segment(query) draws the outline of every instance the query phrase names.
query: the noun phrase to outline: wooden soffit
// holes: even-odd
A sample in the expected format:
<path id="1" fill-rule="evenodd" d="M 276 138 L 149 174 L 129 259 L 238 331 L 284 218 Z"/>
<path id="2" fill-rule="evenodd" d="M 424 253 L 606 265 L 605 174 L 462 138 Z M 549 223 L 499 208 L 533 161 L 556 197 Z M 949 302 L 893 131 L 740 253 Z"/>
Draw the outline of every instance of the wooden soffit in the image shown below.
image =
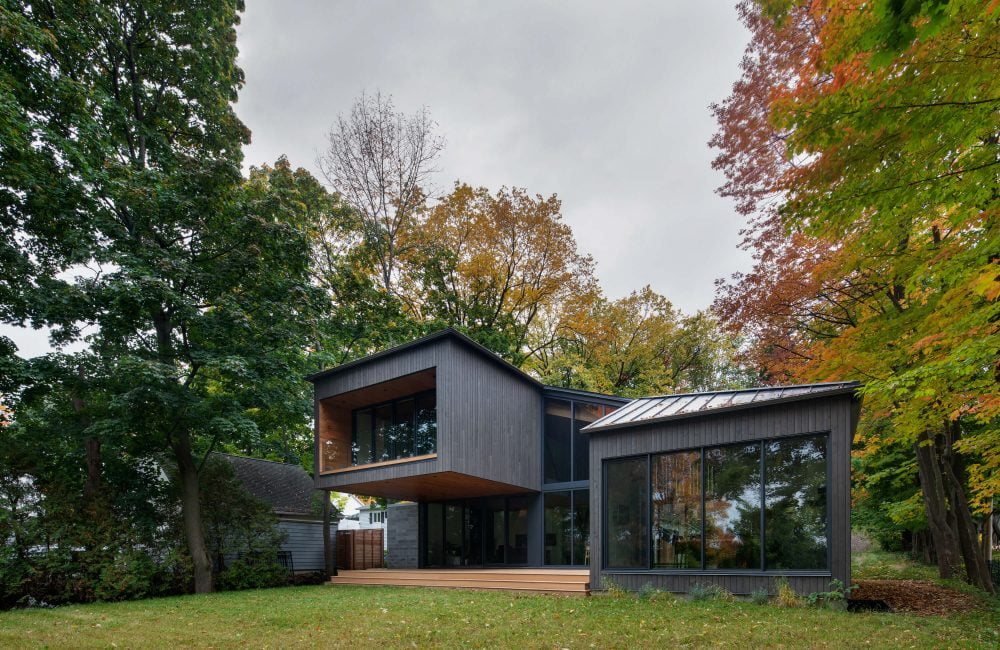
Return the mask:
<path id="1" fill-rule="evenodd" d="M 414 476 L 372 481 L 362 481 L 328 486 L 338 491 L 361 495 L 413 501 L 440 501 L 464 498 L 519 494 L 536 491 L 522 487 L 451 471 L 442 471 Z"/>

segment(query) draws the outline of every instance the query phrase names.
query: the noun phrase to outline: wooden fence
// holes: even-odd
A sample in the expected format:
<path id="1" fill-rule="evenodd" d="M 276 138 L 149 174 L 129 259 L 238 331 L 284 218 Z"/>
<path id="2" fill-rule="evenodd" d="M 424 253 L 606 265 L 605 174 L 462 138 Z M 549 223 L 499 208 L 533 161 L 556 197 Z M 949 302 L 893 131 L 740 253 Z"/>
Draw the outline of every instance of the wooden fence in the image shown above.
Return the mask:
<path id="1" fill-rule="evenodd" d="M 383 529 L 360 529 L 356 530 L 337 531 L 336 545 L 337 549 L 337 568 L 348 570 L 382 568 L 384 564 L 383 539 Z"/>

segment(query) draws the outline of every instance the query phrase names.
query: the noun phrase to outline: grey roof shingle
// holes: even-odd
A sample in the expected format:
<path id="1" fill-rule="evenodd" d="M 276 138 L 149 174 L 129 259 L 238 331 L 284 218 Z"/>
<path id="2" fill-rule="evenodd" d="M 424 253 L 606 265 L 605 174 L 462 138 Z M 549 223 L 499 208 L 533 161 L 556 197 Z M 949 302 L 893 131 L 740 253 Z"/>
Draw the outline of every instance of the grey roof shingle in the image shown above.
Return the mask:
<path id="1" fill-rule="evenodd" d="M 638 398 L 581 429 L 589 433 L 599 432 L 711 413 L 750 408 L 761 405 L 855 392 L 861 385 L 857 382 L 833 382 L 812 384 L 667 395 Z"/>
<path id="2" fill-rule="evenodd" d="M 315 489 L 313 480 L 307 472 L 299 465 L 278 462 L 220 453 L 212 454 L 229 462 L 237 478 L 249 493 L 271 505 L 276 514 L 312 515 L 312 496 Z"/>

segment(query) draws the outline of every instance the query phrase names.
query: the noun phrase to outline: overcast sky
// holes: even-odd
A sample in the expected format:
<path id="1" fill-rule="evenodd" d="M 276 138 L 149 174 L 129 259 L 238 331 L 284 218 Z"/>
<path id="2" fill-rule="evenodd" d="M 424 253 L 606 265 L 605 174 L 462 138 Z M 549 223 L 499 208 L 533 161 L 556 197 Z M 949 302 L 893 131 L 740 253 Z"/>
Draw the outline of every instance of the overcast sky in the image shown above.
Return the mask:
<path id="1" fill-rule="evenodd" d="M 708 106 L 729 94 L 748 35 L 737 19 L 734 0 L 700 0 L 696 2 L 519 1 L 294 1 L 249 0 L 238 34 L 241 64 L 247 79 L 236 110 L 254 134 L 246 155 L 247 165 L 271 162 L 284 153 L 294 165 L 313 169 L 331 123 L 364 91 L 391 94 L 398 110 L 410 112 L 426 105 L 447 141 L 436 183 L 445 192 L 455 180 L 488 187 L 515 186 L 562 198 L 564 219 L 573 229 L 582 251 L 595 257 L 599 281 L 612 298 L 649 284 L 687 313 L 708 306 L 713 298 L 713 281 L 748 266 L 748 257 L 736 248 L 741 221 L 731 202 L 713 193 L 723 178 L 709 167 L 713 154 L 706 144 L 716 127 Z M 0 329 L 16 341 L 25 356 L 45 352 L 45 335 Z"/>

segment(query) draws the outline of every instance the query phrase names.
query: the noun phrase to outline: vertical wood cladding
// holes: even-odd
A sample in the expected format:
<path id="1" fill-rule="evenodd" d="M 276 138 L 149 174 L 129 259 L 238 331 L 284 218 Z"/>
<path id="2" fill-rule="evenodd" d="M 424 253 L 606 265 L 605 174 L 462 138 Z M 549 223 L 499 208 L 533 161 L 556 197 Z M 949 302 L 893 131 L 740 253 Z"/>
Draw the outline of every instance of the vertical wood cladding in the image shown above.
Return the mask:
<path id="1" fill-rule="evenodd" d="M 800 592 L 824 591 L 834 577 L 849 585 L 850 577 L 850 451 L 857 410 L 857 404 L 850 395 L 837 395 L 755 408 L 723 414 L 710 414 L 656 424 L 643 425 L 591 435 L 590 456 L 591 496 L 591 586 L 601 588 L 603 575 L 624 587 L 637 589 L 648 582 L 657 587 L 673 591 L 685 591 L 695 584 L 719 584 L 734 593 L 747 594 L 758 588 L 773 589 L 775 578 L 783 572 L 726 573 L 722 571 L 627 571 L 603 569 L 603 464 L 606 459 L 664 452 L 755 440 L 780 438 L 809 433 L 829 432 L 829 526 L 830 567 L 828 572 L 787 572 L 789 583 Z"/>
<path id="2" fill-rule="evenodd" d="M 333 475 L 318 475 L 317 487 L 335 489 L 339 486 L 447 471 L 459 472 L 521 487 L 528 491 L 537 490 L 540 484 L 540 469 L 537 459 L 540 442 L 541 389 L 534 383 L 491 361 L 458 340 L 446 337 L 363 363 L 332 375 L 318 378 L 315 383 L 316 401 L 420 371 L 435 368 L 437 387 L 437 459 L 400 464 Z"/>

